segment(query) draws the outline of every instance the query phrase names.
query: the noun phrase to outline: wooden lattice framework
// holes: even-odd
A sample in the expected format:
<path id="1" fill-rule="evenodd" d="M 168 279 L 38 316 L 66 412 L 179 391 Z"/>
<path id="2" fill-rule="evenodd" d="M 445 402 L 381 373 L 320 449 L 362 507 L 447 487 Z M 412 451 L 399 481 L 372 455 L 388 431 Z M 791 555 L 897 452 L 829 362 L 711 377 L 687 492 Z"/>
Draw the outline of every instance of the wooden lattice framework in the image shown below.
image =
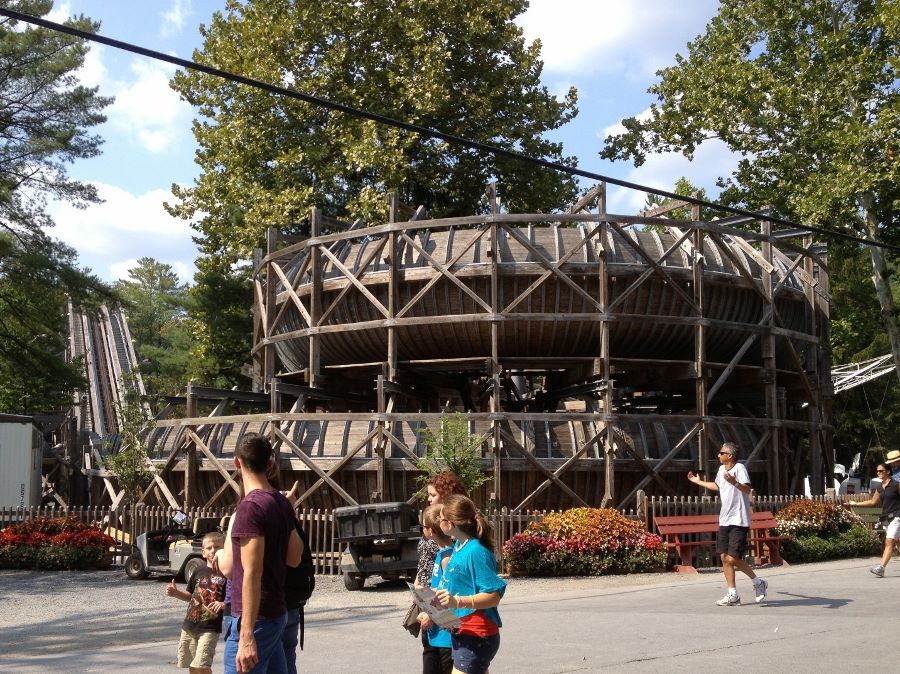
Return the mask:
<path id="1" fill-rule="evenodd" d="M 188 418 L 158 422 L 156 446 L 163 473 L 183 474 L 185 505 L 209 505 L 240 492 L 228 457 L 242 431 L 267 432 L 280 452 L 280 470 L 303 482 L 301 500 L 328 505 L 409 498 L 422 448 L 408 429 L 439 424 L 441 410 L 434 397 L 454 376 L 477 395 L 460 394 L 471 429 L 488 434 L 484 461 L 494 480 L 482 498 L 515 508 L 569 505 L 627 505 L 641 489 L 672 495 L 682 490 L 684 469 L 714 470 L 713 445 L 739 434 L 750 471 L 764 475 L 770 493 L 796 493 L 807 470 L 816 486 L 832 471 L 828 334 L 828 281 L 822 250 L 806 232 L 772 232 L 769 223 L 742 218 L 704 222 L 695 206 L 692 221 L 672 221 L 664 213 L 686 205 L 676 202 L 640 216 L 608 215 L 602 184 L 566 214 L 503 214 L 492 191 L 490 214 L 430 221 L 421 207 L 403 222 L 396 197 L 391 196 L 389 222 L 374 228 L 336 221 L 313 209 L 308 237 L 291 239 L 269 230 L 268 250 L 255 258 L 253 368 L 257 389 L 271 401 L 268 414 L 226 415 L 228 391 L 208 418 L 189 409 Z M 623 324 L 656 335 L 660 330 L 690 336 L 690 357 L 621 357 Z M 571 440 L 562 451 L 540 455 L 540 428 L 568 427 Z M 622 397 L 624 391 L 655 392 L 670 397 L 646 413 Z M 576 326 L 588 343 L 558 337 L 560 325 Z M 540 348 L 510 353 L 513 333 Z M 735 311 L 721 306 L 730 288 L 734 288 Z M 552 354 L 553 338 L 565 343 L 562 356 Z M 433 334 L 431 358 L 419 353 Z M 447 307 L 434 306 L 437 294 L 450 298 Z M 531 390 L 521 390 L 515 381 L 530 378 Z M 690 409 L 665 410 L 674 401 Z M 597 212 L 582 210 L 596 200 Z M 663 233 L 639 231 L 651 225 Z"/>

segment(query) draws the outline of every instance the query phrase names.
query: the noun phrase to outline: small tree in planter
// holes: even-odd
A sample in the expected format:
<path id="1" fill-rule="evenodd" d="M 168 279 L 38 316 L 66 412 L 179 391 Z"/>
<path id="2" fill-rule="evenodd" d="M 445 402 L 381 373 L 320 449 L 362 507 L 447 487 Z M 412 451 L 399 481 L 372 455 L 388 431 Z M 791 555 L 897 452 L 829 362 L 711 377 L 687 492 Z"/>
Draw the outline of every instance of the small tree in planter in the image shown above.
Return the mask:
<path id="1" fill-rule="evenodd" d="M 470 433 L 467 421 L 463 415 L 457 412 L 452 415 L 441 416 L 439 432 L 435 433 L 428 427 L 420 431 L 420 436 L 426 447 L 426 455 L 417 462 L 417 468 L 425 473 L 417 479 L 423 486 L 420 495 L 424 495 L 425 483 L 433 476 L 447 469 L 457 475 L 469 495 L 474 494 L 480 487 L 492 479 L 483 472 L 481 448 L 488 435 Z"/>
<path id="2" fill-rule="evenodd" d="M 125 503 L 135 503 L 157 472 L 148 457 L 144 441 L 153 426 L 153 421 L 145 417 L 141 403 L 137 398 L 131 398 L 125 403 L 117 404 L 122 424 L 119 433 L 119 451 L 103 459 L 104 467 L 115 474 L 120 487 L 125 491 L 124 499 Z"/>
<path id="3" fill-rule="evenodd" d="M 531 523 L 524 532 L 513 537 L 503 546 L 503 553 L 510 572 L 517 575 L 546 576 L 593 575 L 648 572 L 664 569 L 666 555 L 665 547 L 660 537 L 645 530 L 640 522 L 628 519 L 614 509 L 575 508 L 559 513 L 551 513 L 539 521 Z"/>
<path id="4" fill-rule="evenodd" d="M 881 544 L 878 536 L 868 528 L 857 514 L 837 504 L 816 502 L 810 499 L 799 499 L 776 513 L 780 533 L 793 537 L 782 544 L 781 551 L 785 559 L 792 563 L 813 562 L 836 559 L 875 555 L 881 553 Z"/>
<path id="5" fill-rule="evenodd" d="M 76 517 L 51 518 L 40 517 L 12 525 L 0 531 L 0 568 L 16 568 L 58 570 L 78 570 L 107 568 L 110 563 L 109 549 L 116 544 L 114 540 L 91 525 L 84 524 Z"/>

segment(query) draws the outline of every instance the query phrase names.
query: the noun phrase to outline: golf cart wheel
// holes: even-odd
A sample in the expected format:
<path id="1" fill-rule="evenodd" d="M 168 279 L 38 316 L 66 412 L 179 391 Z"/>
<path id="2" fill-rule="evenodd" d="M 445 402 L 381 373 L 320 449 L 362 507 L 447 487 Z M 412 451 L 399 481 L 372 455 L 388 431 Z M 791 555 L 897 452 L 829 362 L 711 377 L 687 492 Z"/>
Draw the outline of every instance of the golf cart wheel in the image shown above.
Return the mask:
<path id="1" fill-rule="evenodd" d="M 350 591 L 358 591 L 363 589 L 365 582 L 365 577 L 357 574 L 353 574 L 345 572 L 343 575 L 344 584 L 346 589 Z"/>
<path id="2" fill-rule="evenodd" d="M 139 555 L 132 555 L 125 561 L 125 570 L 127 577 L 133 580 L 141 580 L 148 577 L 149 573 L 142 559 Z"/>
<path id="3" fill-rule="evenodd" d="M 198 570 L 206 565 L 206 560 L 196 557 L 188 560 L 184 566 L 183 572 L 185 583 L 189 583 L 194 575 Z"/>

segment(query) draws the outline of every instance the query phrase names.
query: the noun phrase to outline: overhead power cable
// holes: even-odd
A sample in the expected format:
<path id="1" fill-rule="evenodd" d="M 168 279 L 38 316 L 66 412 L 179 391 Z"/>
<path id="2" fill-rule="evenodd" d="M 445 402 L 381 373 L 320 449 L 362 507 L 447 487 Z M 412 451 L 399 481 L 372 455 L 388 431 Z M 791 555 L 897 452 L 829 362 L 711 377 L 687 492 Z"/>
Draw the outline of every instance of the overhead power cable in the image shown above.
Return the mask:
<path id="1" fill-rule="evenodd" d="M 294 99 L 428 137 L 442 140 L 450 144 L 542 167 L 568 175 L 586 178 L 644 192 L 735 215 L 744 216 L 814 233 L 831 236 L 900 253 L 900 247 L 820 227 L 799 223 L 774 215 L 711 202 L 631 182 L 528 155 L 524 153 L 469 139 L 432 128 L 418 125 L 257 80 L 199 63 L 126 42 L 110 38 L 0 6 L 0 15 L 13 19 L 172 64 L 186 69 L 200 72 L 233 82 Z"/>

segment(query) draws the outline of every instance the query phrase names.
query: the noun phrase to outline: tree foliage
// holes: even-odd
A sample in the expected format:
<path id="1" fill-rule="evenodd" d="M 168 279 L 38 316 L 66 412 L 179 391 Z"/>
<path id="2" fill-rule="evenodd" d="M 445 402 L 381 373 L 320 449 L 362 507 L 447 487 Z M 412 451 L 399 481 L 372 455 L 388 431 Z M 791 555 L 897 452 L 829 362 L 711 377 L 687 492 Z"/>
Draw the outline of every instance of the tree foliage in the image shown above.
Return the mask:
<path id="1" fill-rule="evenodd" d="M 482 447 L 488 436 L 470 432 L 466 418 L 458 412 L 452 415 L 443 415 L 440 420 L 440 426 L 437 433 L 426 427 L 421 430 L 420 436 L 426 447 L 426 454 L 417 464 L 417 468 L 425 473 L 420 480 L 423 484 L 431 477 L 443 471 L 449 470 L 459 478 L 464 487 L 466 494 L 474 494 L 483 485 L 492 478 L 484 473 L 482 457 Z"/>
<path id="2" fill-rule="evenodd" d="M 649 90 L 659 98 L 648 120 L 625 119 L 626 133 L 608 138 L 602 156 L 642 163 L 649 152 L 679 151 L 690 158 L 701 143 L 717 137 L 741 157 L 733 175 L 720 181 L 722 202 L 774 207 L 779 214 L 857 235 L 897 244 L 900 197 L 900 104 L 897 73 L 900 60 L 900 3 L 872 0 L 725 0 L 704 33 L 687 45 L 687 56 L 676 56 L 676 64 L 659 72 L 660 80 Z M 894 264 L 877 249 L 832 239 L 828 256 L 832 314 L 833 361 L 843 363 L 876 356 L 891 348 L 900 368 L 900 343 L 890 279 Z M 835 447 L 850 453 L 895 436 L 892 415 L 879 402 L 897 400 L 896 381 L 869 401 L 866 392 L 885 389 L 882 381 L 847 393 L 835 403 L 836 421 Z"/>
<path id="3" fill-rule="evenodd" d="M 314 3 L 279 0 L 229 1 L 201 31 L 205 46 L 193 56 L 202 63 L 270 83 L 425 126 L 569 164 L 560 145 L 542 137 L 576 115 L 574 88 L 560 102 L 540 84 L 539 43 L 527 45 L 513 19 L 527 8 L 527 0 L 374 0 L 364 3 L 329 0 Z M 426 205 L 436 215 L 460 215 L 484 210 L 482 196 L 487 180 L 495 177 L 510 210 L 546 210 L 567 206 L 577 191 L 573 179 L 451 146 L 446 143 L 228 82 L 202 73 L 177 73 L 171 85 L 201 113 L 194 125 L 201 175 L 191 188 L 172 187 L 179 203 L 169 206 L 170 212 L 189 219 L 199 215 L 201 252 L 225 265 L 250 257 L 269 226 L 285 230 L 293 223 L 301 223 L 314 205 L 332 216 L 378 221 L 386 215 L 384 191 L 398 190 L 404 203 Z"/>
<path id="4" fill-rule="evenodd" d="M 708 200 L 705 189 L 695 187 L 686 177 L 682 176 L 678 179 L 672 192 L 678 195 L 692 197 L 699 199 Z M 674 209 L 664 214 L 664 217 L 674 220 L 690 221 L 692 217 L 692 205 L 685 205 Z M 669 203 L 669 199 L 654 194 L 648 193 L 645 200 L 644 211 L 651 211 Z M 701 207 L 701 220 L 715 218 L 715 212 L 708 208 Z M 661 226 L 651 225 L 646 227 L 651 230 L 661 229 Z"/>
<path id="5" fill-rule="evenodd" d="M 192 331 L 196 338 L 195 357 L 204 364 L 205 373 L 204 381 L 218 387 L 246 386 L 247 379 L 242 373 L 242 367 L 250 361 L 253 323 L 250 308 L 253 303 L 253 292 L 249 266 L 237 266 L 227 272 L 221 271 L 214 265 L 205 265 L 200 263 L 200 270 L 195 277 L 196 284 L 189 291 L 190 302 L 189 307 Z"/>
<path id="6" fill-rule="evenodd" d="M 65 166 L 76 159 L 98 155 L 101 139 L 88 131 L 105 120 L 101 110 L 111 101 L 97 95 L 97 90 L 80 86 L 74 74 L 83 62 L 87 49 L 83 42 L 57 32 L 25 26 L 0 18 L 0 410 L 27 411 L 54 409 L 71 399 L 71 391 L 82 382 L 77 363 L 67 364 L 64 357 L 65 309 L 67 300 L 85 310 L 113 297 L 109 288 L 96 277 L 78 268 L 74 250 L 45 233 L 53 224 L 45 209 L 48 197 L 82 206 L 99 200 L 94 187 L 68 178 Z M 4 0 L 3 5 L 33 15 L 45 15 L 52 7 L 50 0 Z M 68 22 L 82 30 L 95 31 L 99 25 L 81 16 Z"/>
<path id="7" fill-rule="evenodd" d="M 188 290 L 186 285 L 181 283 L 171 266 L 146 257 L 139 259 L 137 265 L 128 271 L 128 280 L 117 281 L 116 288 L 126 306 L 130 333 L 136 344 L 136 350 L 141 360 L 140 370 L 148 391 L 156 395 L 176 395 L 183 392 L 188 381 L 195 373 L 193 356 L 194 342 L 189 328 L 186 307 Z"/>
<path id="8" fill-rule="evenodd" d="M 154 421 L 145 414 L 141 400 L 133 398 L 117 405 L 120 427 L 118 436 L 119 450 L 103 459 L 104 467 L 115 474 L 120 488 L 125 491 L 124 503 L 137 503 L 144 489 L 154 477 L 156 470 L 148 458 L 145 441 L 150 431 L 154 426 Z"/>

